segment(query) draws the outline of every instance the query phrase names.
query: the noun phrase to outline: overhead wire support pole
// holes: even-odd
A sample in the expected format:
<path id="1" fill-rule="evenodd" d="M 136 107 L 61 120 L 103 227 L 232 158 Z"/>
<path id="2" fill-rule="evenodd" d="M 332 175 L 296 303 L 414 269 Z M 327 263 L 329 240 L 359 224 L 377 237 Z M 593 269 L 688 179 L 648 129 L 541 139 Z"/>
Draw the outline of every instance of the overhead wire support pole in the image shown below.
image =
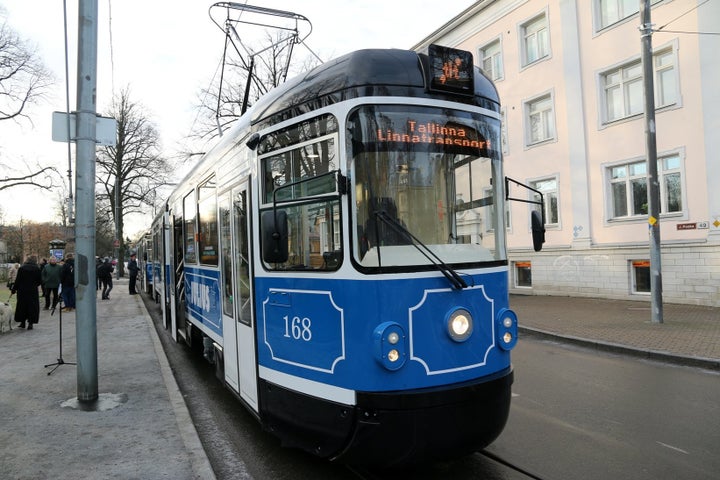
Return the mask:
<path id="1" fill-rule="evenodd" d="M 657 163 L 656 128 L 655 117 L 654 84 L 654 74 L 652 48 L 652 35 L 651 10 L 650 6 L 651 0 L 640 0 L 641 34 L 642 65 L 643 69 L 644 87 L 645 134 L 648 171 L 648 191 L 649 215 L 648 219 L 650 252 L 651 323 L 663 323 L 662 280 L 660 228 L 660 194 Z"/>
<path id="2" fill-rule="evenodd" d="M 68 50 L 67 11 L 67 1 L 63 0 L 64 29 L 65 66 L 66 88 L 66 118 L 67 138 L 68 172 L 67 170 L 68 180 L 67 217 L 68 225 L 74 224 L 74 201 L 72 175 L 72 161 L 71 144 L 72 134 L 71 129 L 69 84 L 70 86 L 68 58 L 69 56 Z"/>
<path id="3" fill-rule="evenodd" d="M 75 282 L 77 295 L 76 334 L 77 354 L 77 401 L 88 403 L 96 401 L 98 396 L 97 334 L 95 280 L 95 211 L 96 114 L 98 4 L 98 0 L 79 0 L 78 9 L 77 109 L 76 136 L 76 191 L 77 211 L 75 228 L 76 236 Z"/>

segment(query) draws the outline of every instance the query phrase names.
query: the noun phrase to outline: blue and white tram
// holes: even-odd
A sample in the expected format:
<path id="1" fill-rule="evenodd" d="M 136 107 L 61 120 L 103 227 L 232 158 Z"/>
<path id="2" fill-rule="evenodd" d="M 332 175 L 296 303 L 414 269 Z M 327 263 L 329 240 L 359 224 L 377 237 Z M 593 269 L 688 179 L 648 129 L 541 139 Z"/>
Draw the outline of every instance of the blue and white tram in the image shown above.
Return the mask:
<path id="1" fill-rule="evenodd" d="M 495 86 L 472 65 L 471 53 L 431 45 L 428 55 L 399 50 L 362 50 L 340 57 L 276 88 L 253 106 L 178 186 L 153 224 L 154 254 L 163 266 L 154 278 L 172 336 L 205 345 L 207 358 L 214 358 L 220 378 L 282 443 L 332 460 L 386 466 L 457 457 L 485 447 L 499 435 L 508 417 L 513 377 L 510 353 L 517 340 L 517 317 L 508 307 L 508 266 L 505 236 L 505 182 L 500 151 L 500 106 Z"/>
<path id="2" fill-rule="evenodd" d="M 137 261 L 140 269 L 139 282 L 139 289 L 144 292 L 150 294 L 152 293 L 152 281 L 153 283 L 152 267 L 153 249 L 152 236 L 149 232 L 143 234 L 135 243 L 135 252 L 137 255 Z"/>

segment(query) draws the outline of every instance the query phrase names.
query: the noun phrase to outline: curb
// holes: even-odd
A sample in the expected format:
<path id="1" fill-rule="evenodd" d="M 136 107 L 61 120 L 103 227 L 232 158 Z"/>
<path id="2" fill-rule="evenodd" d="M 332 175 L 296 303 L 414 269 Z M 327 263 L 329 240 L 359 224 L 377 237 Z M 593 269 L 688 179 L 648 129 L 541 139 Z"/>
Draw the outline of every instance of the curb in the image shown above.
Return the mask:
<path id="1" fill-rule="evenodd" d="M 720 360 L 716 359 L 701 357 L 690 357 L 673 354 L 668 352 L 651 350 L 643 350 L 625 345 L 597 340 L 591 340 L 574 336 L 562 335 L 552 332 L 539 329 L 519 326 L 518 329 L 520 333 L 547 340 L 553 340 L 603 351 L 622 354 L 640 358 L 669 363 L 677 365 L 705 369 L 709 370 L 720 371 Z"/>
<path id="2" fill-rule="evenodd" d="M 141 307 L 160 367 L 161 374 L 166 387 L 182 440 L 186 448 L 195 478 L 199 480 L 215 480 L 216 478 L 208 457 L 200 441 L 199 436 L 192 420 L 187 406 L 178 386 L 164 351 L 153 321 L 146 309 L 139 293 L 134 300 L 140 303 Z"/>

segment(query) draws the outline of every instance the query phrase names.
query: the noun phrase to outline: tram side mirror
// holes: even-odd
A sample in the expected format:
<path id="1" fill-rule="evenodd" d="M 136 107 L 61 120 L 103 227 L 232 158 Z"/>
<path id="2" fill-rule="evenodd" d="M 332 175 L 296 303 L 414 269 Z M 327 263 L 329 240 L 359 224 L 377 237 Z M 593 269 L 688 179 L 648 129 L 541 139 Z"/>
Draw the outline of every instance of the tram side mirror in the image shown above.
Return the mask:
<path id="1" fill-rule="evenodd" d="M 545 241 L 545 228 L 543 222 L 541 213 L 534 209 L 531 213 L 531 227 L 534 251 L 539 252 L 542 248 L 542 246 Z"/>
<path id="2" fill-rule="evenodd" d="M 261 220 L 262 230 L 261 234 L 262 252 L 263 261 L 267 263 L 283 263 L 287 261 L 289 257 L 288 236 L 288 227 L 287 214 L 285 210 L 273 209 L 274 210 L 263 212 Z"/>

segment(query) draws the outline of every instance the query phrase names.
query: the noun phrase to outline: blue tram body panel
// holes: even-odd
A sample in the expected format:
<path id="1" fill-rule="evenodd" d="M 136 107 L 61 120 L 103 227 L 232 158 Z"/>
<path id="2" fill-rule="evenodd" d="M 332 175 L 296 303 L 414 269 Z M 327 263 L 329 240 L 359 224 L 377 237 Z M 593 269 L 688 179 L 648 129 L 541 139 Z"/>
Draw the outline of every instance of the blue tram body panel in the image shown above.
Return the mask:
<path id="1" fill-rule="evenodd" d="M 286 277 L 257 278 L 256 300 L 258 305 L 258 360 L 260 365 L 276 371 L 351 390 L 373 392 L 431 387 L 474 380 L 509 368 L 511 354 L 498 346 L 498 315 L 508 307 L 507 269 L 485 273 L 468 278 L 469 287 L 462 290 L 451 289 L 444 277 L 426 278 L 362 280 L 295 279 Z M 474 318 L 474 329 L 467 341 L 457 342 L 450 337 L 447 326 L 450 314 L 459 308 L 467 310 Z M 392 347 L 399 351 L 401 358 L 391 366 L 386 359 L 387 347 L 377 335 L 384 325 L 399 326 L 401 339 Z"/>
<path id="2" fill-rule="evenodd" d="M 222 316 L 220 294 L 220 272 L 216 270 L 204 269 L 193 267 L 186 267 L 185 272 L 185 280 L 186 303 L 188 312 L 194 321 L 206 327 L 212 332 L 219 336 L 222 336 Z"/>

